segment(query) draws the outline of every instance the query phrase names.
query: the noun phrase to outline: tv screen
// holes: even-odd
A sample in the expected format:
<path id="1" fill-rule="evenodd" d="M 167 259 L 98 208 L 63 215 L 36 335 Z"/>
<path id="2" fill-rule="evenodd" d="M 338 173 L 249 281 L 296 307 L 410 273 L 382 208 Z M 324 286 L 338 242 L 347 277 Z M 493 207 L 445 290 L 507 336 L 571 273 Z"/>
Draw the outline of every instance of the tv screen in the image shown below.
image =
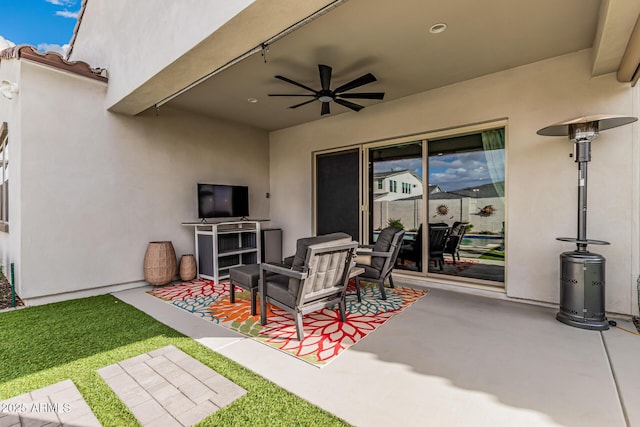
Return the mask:
<path id="1" fill-rule="evenodd" d="M 239 217 L 244 217 L 249 215 L 249 205 L 248 186 L 242 186 L 220 185 L 212 184 L 198 184 L 198 218 L 210 218 Z"/>

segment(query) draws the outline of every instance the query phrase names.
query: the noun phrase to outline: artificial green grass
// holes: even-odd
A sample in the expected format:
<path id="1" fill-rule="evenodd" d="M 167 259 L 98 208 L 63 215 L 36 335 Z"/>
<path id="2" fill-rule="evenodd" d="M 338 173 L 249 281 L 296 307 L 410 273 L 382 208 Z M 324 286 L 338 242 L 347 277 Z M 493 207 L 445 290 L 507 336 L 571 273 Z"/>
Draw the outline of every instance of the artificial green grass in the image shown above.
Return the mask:
<path id="1" fill-rule="evenodd" d="M 493 249 L 491 249 L 483 254 L 479 257 L 480 259 L 495 260 L 504 261 L 504 251 L 500 251 Z"/>
<path id="2" fill-rule="evenodd" d="M 200 426 L 278 426 L 343 426 L 349 424 L 279 387 L 232 361 L 216 353 L 130 306 L 111 296 L 106 295 L 0 313 L 0 401 L 68 379 L 73 381 L 103 426 L 135 426 L 139 423 L 98 374 L 96 370 L 146 352 L 169 345 L 174 345 L 247 390 L 247 394 L 200 422 Z"/>

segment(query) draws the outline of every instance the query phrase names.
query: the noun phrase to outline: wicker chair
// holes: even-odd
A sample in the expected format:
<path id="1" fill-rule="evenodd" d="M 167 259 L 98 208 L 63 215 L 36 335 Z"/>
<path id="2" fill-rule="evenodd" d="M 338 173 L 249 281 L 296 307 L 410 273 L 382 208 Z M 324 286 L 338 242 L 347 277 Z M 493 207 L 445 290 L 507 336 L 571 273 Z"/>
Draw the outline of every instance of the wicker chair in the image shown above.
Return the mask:
<path id="1" fill-rule="evenodd" d="M 290 268 L 280 264 L 261 263 L 261 278 L 259 284 L 261 315 L 260 319 L 263 326 L 267 323 L 266 303 L 270 303 L 287 311 L 294 315 L 298 340 L 302 340 L 304 336 L 302 316 L 320 309 L 338 304 L 342 322 L 346 321 L 346 310 L 344 298 L 348 283 L 349 274 L 354 264 L 354 254 L 358 244 L 349 236 L 342 233 L 332 240 L 327 240 L 326 236 L 298 240 L 296 255 Z"/>

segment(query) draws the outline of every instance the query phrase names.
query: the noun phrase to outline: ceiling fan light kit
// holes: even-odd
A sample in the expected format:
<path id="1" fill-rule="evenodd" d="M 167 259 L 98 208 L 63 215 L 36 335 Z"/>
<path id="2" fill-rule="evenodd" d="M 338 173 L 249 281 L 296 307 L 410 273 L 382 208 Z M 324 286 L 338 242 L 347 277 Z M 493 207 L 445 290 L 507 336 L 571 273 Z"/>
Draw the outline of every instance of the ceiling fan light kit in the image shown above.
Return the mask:
<path id="1" fill-rule="evenodd" d="M 556 240 L 576 243 L 576 250 L 562 253 L 560 257 L 560 309 L 556 316 L 557 320 L 568 325 L 585 329 L 602 331 L 610 328 L 605 313 L 605 257 L 587 250 L 587 244 L 610 245 L 605 241 L 587 239 L 586 232 L 587 206 L 587 165 L 591 158 L 591 141 L 597 137 L 600 131 L 605 130 L 635 122 L 637 118 L 633 117 L 606 115 L 590 115 L 552 124 L 537 131 L 537 134 L 545 136 L 568 136 L 569 140 L 574 142 L 573 158 L 578 165 L 578 207 L 577 238 L 560 237 Z"/>
<path id="2" fill-rule="evenodd" d="M 373 74 L 368 73 L 355 79 L 332 90 L 330 89 L 331 83 L 332 67 L 320 63 L 318 66 L 320 78 L 321 89 L 317 90 L 283 76 L 277 74 L 275 78 L 299 87 L 311 92 L 307 94 L 269 94 L 269 96 L 282 97 L 282 96 L 307 97 L 312 97 L 312 99 L 290 106 L 291 110 L 313 102 L 318 101 L 322 103 L 321 108 L 321 115 L 330 114 L 330 103 L 334 102 L 357 112 L 366 107 L 346 100 L 347 99 L 371 99 L 382 100 L 384 97 L 384 92 L 350 93 L 344 93 L 351 90 L 370 83 L 377 81 Z"/>

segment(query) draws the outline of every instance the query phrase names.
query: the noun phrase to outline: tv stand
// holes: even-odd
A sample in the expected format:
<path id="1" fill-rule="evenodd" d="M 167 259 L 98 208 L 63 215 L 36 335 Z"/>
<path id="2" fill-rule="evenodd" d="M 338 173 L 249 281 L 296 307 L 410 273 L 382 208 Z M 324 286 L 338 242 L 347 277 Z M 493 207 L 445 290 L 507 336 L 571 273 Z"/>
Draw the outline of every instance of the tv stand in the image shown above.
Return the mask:
<path id="1" fill-rule="evenodd" d="M 195 241 L 195 256 L 198 268 L 198 277 L 212 280 L 217 283 L 229 277 L 229 268 L 247 264 L 259 264 L 261 251 L 260 222 L 253 220 L 242 220 L 210 223 L 204 222 L 184 223 L 182 225 L 194 227 Z"/>

